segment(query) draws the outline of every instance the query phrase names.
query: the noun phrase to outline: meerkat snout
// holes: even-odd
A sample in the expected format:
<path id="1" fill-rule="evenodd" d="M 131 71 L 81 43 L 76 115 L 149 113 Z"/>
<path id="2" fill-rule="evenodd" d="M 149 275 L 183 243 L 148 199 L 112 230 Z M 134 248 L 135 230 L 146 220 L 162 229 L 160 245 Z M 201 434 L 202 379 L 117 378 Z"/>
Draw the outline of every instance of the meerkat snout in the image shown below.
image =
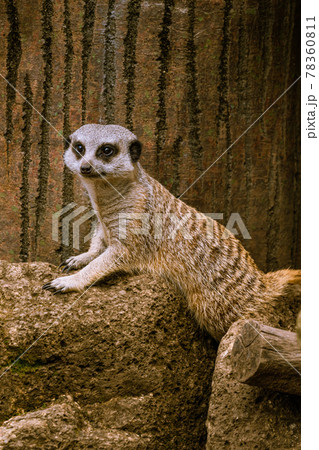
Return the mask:
<path id="1" fill-rule="evenodd" d="M 81 166 L 80 170 L 82 175 L 87 175 L 91 174 L 93 170 L 92 167 L 89 163 L 83 163 Z"/>

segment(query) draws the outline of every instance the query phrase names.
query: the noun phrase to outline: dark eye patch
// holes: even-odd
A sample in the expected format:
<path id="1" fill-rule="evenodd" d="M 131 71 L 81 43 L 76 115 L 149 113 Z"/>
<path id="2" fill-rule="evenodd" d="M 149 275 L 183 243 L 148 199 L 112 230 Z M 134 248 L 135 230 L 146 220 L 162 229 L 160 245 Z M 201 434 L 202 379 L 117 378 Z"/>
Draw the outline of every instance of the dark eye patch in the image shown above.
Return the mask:
<path id="1" fill-rule="evenodd" d="M 72 148 L 77 158 L 81 158 L 85 153 L 85 147 L 81 142 L 77 142 L 72 145 Z"/>
<path id="2" fill-rule="evenodd" d="M 99 146 L 96 152 L 96 157 L 106 161 L 109 161 L 111 157 L 115 156 L 118 152 L 118 150 L 114 145 L 106 143 Z"/>

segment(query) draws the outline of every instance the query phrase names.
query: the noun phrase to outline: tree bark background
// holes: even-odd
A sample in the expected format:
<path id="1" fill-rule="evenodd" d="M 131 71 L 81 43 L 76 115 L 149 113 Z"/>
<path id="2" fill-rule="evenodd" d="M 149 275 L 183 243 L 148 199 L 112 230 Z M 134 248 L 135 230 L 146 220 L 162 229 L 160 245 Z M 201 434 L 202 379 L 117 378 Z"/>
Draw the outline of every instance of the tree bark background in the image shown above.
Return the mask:
<path id="1" fill-rule="evenodd" d="M 57 130 L 65 136 L 86 122 L 115 123 L 126 126 L 136 133 L 144 146 L 142 163 L 146 170 L 176 195 L 183 193 L 197 177 L 219 157 L 299 76 L 299 35 L 300 1 L 260 0 L 161 0 L 156 1 L 128 0 L 27 0 L 0 1 L 0 73 L 11 85 L 0 79 L 0 150 L 1 154 L 0 171 L 0 258 L 12 261 L 39 259 L 56 263 L 73 250 L 51 239 L 52 214 L 73 201 L 80 205 L 85 200 L 72 176 L 62 165 L 63 141 Z M 264 116 L 185 193 L 183 200 L 204 212 L 224 213 L 224 225 L 233 211 L 240 214 L 252 238 L 241 240 L 263 270 L 300 266 L 300 82 L 297 82 Z"/>

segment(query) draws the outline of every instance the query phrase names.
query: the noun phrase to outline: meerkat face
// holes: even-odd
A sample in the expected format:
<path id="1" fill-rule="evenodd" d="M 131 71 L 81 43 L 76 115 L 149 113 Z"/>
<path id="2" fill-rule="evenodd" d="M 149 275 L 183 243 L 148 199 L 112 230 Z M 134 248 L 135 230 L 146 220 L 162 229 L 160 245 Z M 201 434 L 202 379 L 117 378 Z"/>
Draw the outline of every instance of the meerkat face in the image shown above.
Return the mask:
<path id="1" fill-rule="evenodd" d="M 81 127 L 72 134 L 68 139 L 69 144 L 64 154 L 64 161 L 66 165 L 72 172 L 85 178 L 95 178 L 120 177 L 122 178 L 130 175 L 134 170 L 135 164 L 139 159 L 141 151 L 141 143 L 137 140 L 136 136 L 124 127 L 113 125 L 88 124 Z"/>

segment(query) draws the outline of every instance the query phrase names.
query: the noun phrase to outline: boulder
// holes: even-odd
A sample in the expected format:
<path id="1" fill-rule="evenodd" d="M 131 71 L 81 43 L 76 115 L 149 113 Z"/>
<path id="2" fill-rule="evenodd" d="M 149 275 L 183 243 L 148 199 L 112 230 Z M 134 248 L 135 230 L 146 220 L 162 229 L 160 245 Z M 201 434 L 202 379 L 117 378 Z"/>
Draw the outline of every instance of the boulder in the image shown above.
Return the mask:
<path id="1" fill-rule="evenodd" d="M 62 396 L 58 401 L 54 402 L 47 408 L 42 409 L 19 416 L 14 417 L 5 422 L 0 429 L 0 448 L 9 449 L 22 449 L 27 448 L 32 449 L 79 448 L 88 449 L 88 448 L 111 449 L 142 449 L 148 447 L 150 439 L 147 437 L 142 437 L 135 433 L 124 431 L 118 428 L 99 428 L 86 419 L 88 412 L 81 408 L 78 403 L 74 402 L 70 396 Z M 107 404 L 104 404 L 103 413 L 112 415 L 112 407 L 109 408 Z M 125 421 L 125 414 L 115 414 L 120 419 L 121 427 Z"/>
<path id="2" fill-rule="evenodd" d="M 0 420 L 5 422 L 2 429 L 4 448 L 18 448 L 17 443 L 25 448 L 31 443 L 37 448 L 47 448 L 46 443 L 52 441 L 52 448 L 60 442 L 69 442 L 72 448 L 140 448 L 147 444 L 147 448 L 203 448 L 206 441 L 205 423 L 217 345 L 206 333 L 200 330 L 187 308 L 185 300 L 161 279 L 140 275 L 132 276 L 120 274 L 106 280 L 82 294 L 76 293 L 54 295 L 40 288 L 43 284 L 58 275 L 56 267 L 46 263 L 21 263 L 13 264 L 2 261 L 0 265 L 0 320 L 1 326 L 0 371 Z"/>

